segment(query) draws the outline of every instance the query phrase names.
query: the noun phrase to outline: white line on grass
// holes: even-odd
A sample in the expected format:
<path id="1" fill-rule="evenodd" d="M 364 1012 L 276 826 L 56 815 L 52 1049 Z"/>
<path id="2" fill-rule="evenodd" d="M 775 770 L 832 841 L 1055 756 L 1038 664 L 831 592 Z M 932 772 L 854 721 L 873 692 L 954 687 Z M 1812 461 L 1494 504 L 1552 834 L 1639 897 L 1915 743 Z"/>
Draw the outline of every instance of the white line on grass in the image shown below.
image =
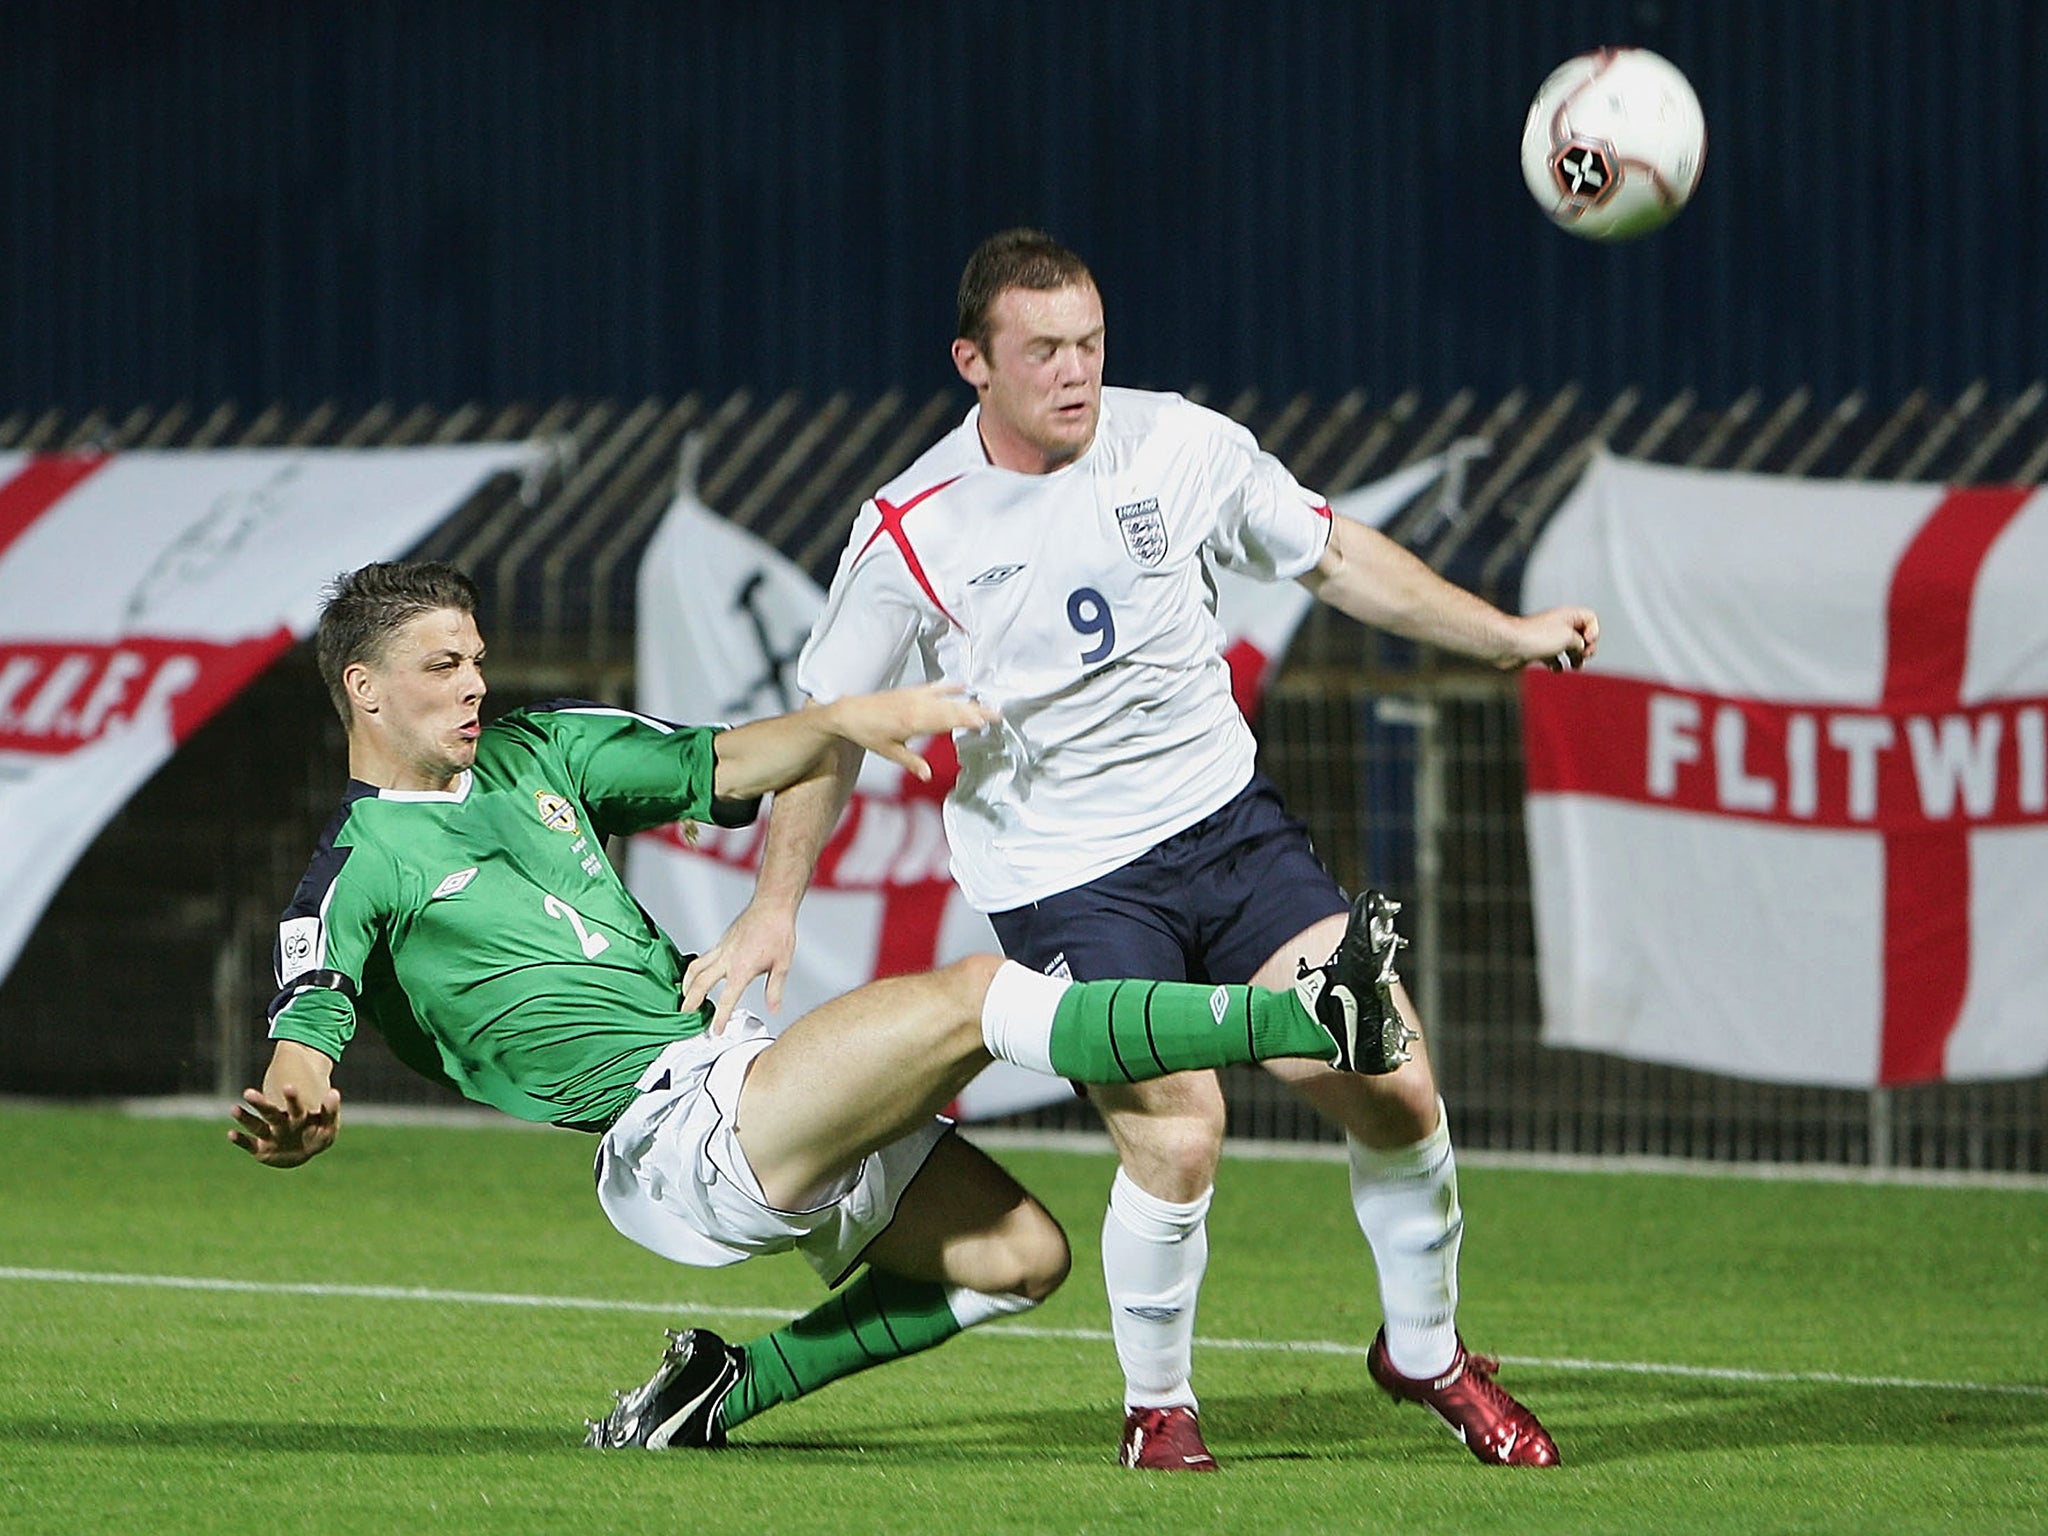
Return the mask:
<path id="1" fill-rule="evenodd" d="M 351 1284 L 266 1282 L 219 1277 L 148 1275 L 0 1266 L 0 1281 L 126 1286 L 223 1293 L 408 1301 L 675 1316 L 683 1312 L 788 1321 L 789 1309 L 678 1302 L 642 1302 L 608 1299 Z M 1823 1372 L 1780 1372 L 1648 1362 L 1514 1356 L 1501 1356 L 1506 1363 L 1539 1369 L 1593 1373 L 1613 1373 L 1766 1384 L 1807 1384 L 1922 1391 L 1949 1391 L 2048 1398 L 2048 1385 L 1922 1379 Z M 1368 1347 L 1335 1341 L 1231 1339 L 1203 1336 L 1202 1348 L 1362 1357 Z M 1059 1341 L 1110 1342 L 1113 1336 L 1105 1330 L 1049 1328 L 1001 1322 L 990 1325 L 984 1334 Z"/>
<path id="2" fill-rule="evenodd" d="M 1726 1162 L 1646 1154 L 1549 1153 L 1460 1149 L 1460 1167 L 1579 1174 L 1641 1174 L 1835 1184 L 1971 1188 L 2048 1193 L 2048 1174 L 1983 1170 L 1887 1168 L 1821 1163 Z M 346 1110 L 350 1123 L 542 1132 L 580 1136 L 584 1134 L 516 1120 L 480 1106 L 416 1107 L 358 1103 Z M 978 1146 L 988 1151 L 1025 1150 L 1097 1155 L 1114 1150 L 1106 1133 L 1082 1131 L 1032 1131 L 968 1124 L 961 1131 Z M 1232 1137 L 1225 1142 L 1227 1159 L 1342 1163 L 1348 1155 L 1342 1143 L 1285 1141 Z M 117 1100 L 122 1112 L 138 1118 L 225 1119 L 228 1100 L 185 1095 Z M 45 1102 L 0 1095 L 0 1107 Z"/>

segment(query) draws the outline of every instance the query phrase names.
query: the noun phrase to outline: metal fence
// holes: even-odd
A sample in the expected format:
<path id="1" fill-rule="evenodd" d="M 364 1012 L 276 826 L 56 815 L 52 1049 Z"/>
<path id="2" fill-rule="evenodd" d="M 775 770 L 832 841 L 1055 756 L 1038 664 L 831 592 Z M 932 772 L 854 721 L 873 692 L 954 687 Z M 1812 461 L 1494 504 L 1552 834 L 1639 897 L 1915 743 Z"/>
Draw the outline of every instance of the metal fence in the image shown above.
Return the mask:
<path id="1" fill-rule="evenodd" d="M 1403 893 L 1416 944 L 1409 970 L 1458 1137 L 1467 1147 L 1569 1154 L 1652 1155 L 1727 1162 L 1765 1161 L 1938 1169 L 2048 1171 L 2048 1079 L 1858 1091 L 1754 1083 L 1541 1045 L 1524 825 L 1518 711 L 1511 683 L 1477 675 L 1417 673 L 1376 688 L 1319 667 L 1285 675 L 1262 721 L 1265 759 L 1293 805 L 1304 808 L 1327 860 L 1352 889 L 1370 877 Z M 1264 1073 L 1242 1072 L 1232 1082 L 1233 1131 L 1298 1139 L 1333 1139 L 1334 1134 Z"/>
<path id="2" fill-rule="evenodd" d="M 1416 949 L 1408 966 L 1461 1143 L 1469 1148 L 2048 1172 L 2048 1079 L 1865 1092 L 1770 1087 L 1540 1044 L 1514 680 L 1456 664 L 1317 609 L 1305 624 L 1259 719 L 1263 760 L 1345 884 L 1381 883 L 1405 897 Z M 960 398 L 756 402 L 738 394 L 725 400 L 366 412 L 138 412 L 119 419 L 50 415 L 0 419 L 0 448 L 371 444 L 535 437 L 557 445 L 549 474 L 487 487 L 422 546 L 468 567 L 485 586 L 497 705 L 564 693 L 630 700 L 634 571 L 686 460 L 707 500 L 823 576 L 861 497 L 948 427 Z M 0 994 L 0 1090 L 67 1094 L 233 1090 L 258 1060 L 271 926 L 336 798 L 343 758 L 339 730 L 301 650 L 210 723 L 110 826 L 68 882 Z M 2035 483 L 2048 459 L 2040 385 L 2002 401 L 1977 388 L 1949 403 L 1916 396 L 1882 411 L 1855 397 L 1825 405 L 1804 394 L 1704 413 L 1688 399 L 1453 399 L 1219 400 L 1311 484 L 1334 494 L 1433 453 L 1448 453 L 1452 472 L 1397 520 L 1392 532 L 1462 583 L 1512 604 L 1528 547 L 1596 444 L 1662 462 L 1856 478 Z M 1264 1073 L 1244 1071 L 1230 1081 L 1233 1134 L 1327 1140 L 1336 1134 Z M 365 1038 L 352 1048 L 344 1076 L 355 1098 L 423 1102 L 436 1095 Z M 1093 1113 L 1080 1103 L 1020 1118 L 1025 1125 L 1088 1126 Z M 103 936 L 109 910 L 124 912 L 127 937 L 111 963 Z"/>

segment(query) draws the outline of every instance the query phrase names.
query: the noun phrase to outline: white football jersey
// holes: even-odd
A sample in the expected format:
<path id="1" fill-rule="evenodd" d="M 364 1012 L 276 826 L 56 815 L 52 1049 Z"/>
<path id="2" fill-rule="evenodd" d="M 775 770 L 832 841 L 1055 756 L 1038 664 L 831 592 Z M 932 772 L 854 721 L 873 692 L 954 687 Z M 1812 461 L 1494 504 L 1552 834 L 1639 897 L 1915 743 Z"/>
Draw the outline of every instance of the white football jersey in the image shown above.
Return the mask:
<path id="1" fill-rule="evenodd" d="M 960 777 L 944 808 L 955 880 L 975 907 L 998 912 L 1081 884 L 1123 864 L 1222 806 L 1251 776 L 1256 744 L 1233 700 L 1206 554 L 1231 569 L 1267 579 L 1295 578 L 1315 566 L 1329 538 L 1331 512 L 1236 422 L 1176 395 L 1107 388 L 1095 440 L 1077 460 L 1047 475 L 1022 474 L 989 464 L 978 433 L 978 409 L 861 508 L 822 613 L 798 662 L 798 684 L 820 702 L 885 686 L 906 674 L 955 681 L 1003 713 L 1001 726 L 959 738 Z"/>

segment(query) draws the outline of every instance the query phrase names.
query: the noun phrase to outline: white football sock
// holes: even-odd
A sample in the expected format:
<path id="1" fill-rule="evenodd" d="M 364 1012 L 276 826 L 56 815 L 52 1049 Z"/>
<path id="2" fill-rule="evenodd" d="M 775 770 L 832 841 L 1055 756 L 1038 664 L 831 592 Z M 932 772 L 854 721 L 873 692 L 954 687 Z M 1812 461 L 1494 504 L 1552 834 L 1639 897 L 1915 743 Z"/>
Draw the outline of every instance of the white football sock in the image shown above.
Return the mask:
<path id="1" fill-rule="evenodd" d="M 1358 1222 L 1371 1248 L 1378 1273 L 1389 1361 L 1406 1377 L 1429 1379 L 1445 1371 L 1456 1357 L 1457 1268 L 1462 1229 L 1454 1159 L 1442 1101 L 1438 1101 L 1438 1128 L 1422 1141 L 1398 1149 L 1376 1150 L 1348 1137 L 1351 1194 Z"/>
<path id="2" fill-rule="evenodd" d="M 1056 1077 L 1050 1058 L 1050 1037 L 1059 999 L 1072 983 L 1065 979 L 1046 976 L 1010 960 L 1000 966 L 983 999 L 981 1024 L 985 1047 L 998 1059 Z"/>
<path id="3" fill-rule="evenodd" d="M 1126 1378 L 1125 1407 L 1199 1407 L 1190 1383 L 1192 1343 L 1197 1299 L 1208 1255 L 1205 1219 L 1213 1189 L 1184 1204 L 1162 1199 L 1140 1188 L 1120 1167 L 1114 1179 L 1102 1230 L 1102 1257 L 1116 1350 Z"/>
<path id="4" fill-rule="evenodd" d="M 965 1330 L 1000 1317 L 1022 1314 L 1036 1307 L 1038 1302 L 1019 1293 L 987 1293 L 961 1286 L 948 1287 L 945 1294 L 948 1307 L 961 1328 Z"/>

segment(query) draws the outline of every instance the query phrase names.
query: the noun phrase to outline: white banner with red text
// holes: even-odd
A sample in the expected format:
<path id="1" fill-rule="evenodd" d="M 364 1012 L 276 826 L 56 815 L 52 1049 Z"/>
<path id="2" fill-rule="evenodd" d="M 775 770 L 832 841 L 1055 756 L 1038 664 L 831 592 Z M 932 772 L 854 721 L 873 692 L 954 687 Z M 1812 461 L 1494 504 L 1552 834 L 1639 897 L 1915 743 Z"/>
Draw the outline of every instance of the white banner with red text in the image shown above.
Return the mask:
<path id="1" fill-rule="evenodd" d="M 775 550 L 706 508 L 687 488 L 679 494 L 643 558 L 638 576 L 637 708 L 676 721 L 736 723 L 798 707 L 793 663 L 823 605 L 823 590 Z M 950 739 L 926 745 L 934 780 L 923 784 L 879 757 L 867 757 L 850 806 L 823 852 L 799 916 L 797 950 L 774 1027 L 873 978 L 927 969 L 999 947 L 987 919 L 968 905 L 951 880 L 940 806 L 957 769 Z M 735 830 L 667 828 L 635 838 L 626 870 L 634 894 L 686 950 L 708 947 L 750 900 L 767 819 Z M 1264 583 L 1218 571 L 1218 613 L 1230 640 L 1227 655 L 1239 704 L 1249 715 L 1312 599 L 1297 583 Z M 1000 1063 L 983 1072 L 954 1106 L 962 1119 L 992 1118 L 1056 1101 L 1072 1092 L 1064 1082 Z M 1331 502 L 1337 513 L 1380 526 L 1438 477 L 1441 462 L 1432 458 Z"/>
<path id="2" fill-rule="evenodd" d="M 2048 1070 L 2048 507 L 2035 489 L 1809 481 L 1647 466 L 1600 456 L 1536 543 L 1524 582 L 1524 608 L 1586 602 L 1601 613 L 1600 653 L 1582 674 L 1529 673 L 1523 691 L 1529 840 L 1545 1042 L 1771 1082 L 1846 1087 L 2020 1077 Z"/>
<path id="3" fill-rule="evenodd" d="M 521 444 L 432 449 L 147 451 L 43 456 L 0 452 L 0 826 L 0 974 L 4 978 L 63 878 L 103 825 L 190 734 L 316 622 L 321 586 L 342 570 L 408 550 L 493 474 L 529 465 L 536 450 Z"/>

